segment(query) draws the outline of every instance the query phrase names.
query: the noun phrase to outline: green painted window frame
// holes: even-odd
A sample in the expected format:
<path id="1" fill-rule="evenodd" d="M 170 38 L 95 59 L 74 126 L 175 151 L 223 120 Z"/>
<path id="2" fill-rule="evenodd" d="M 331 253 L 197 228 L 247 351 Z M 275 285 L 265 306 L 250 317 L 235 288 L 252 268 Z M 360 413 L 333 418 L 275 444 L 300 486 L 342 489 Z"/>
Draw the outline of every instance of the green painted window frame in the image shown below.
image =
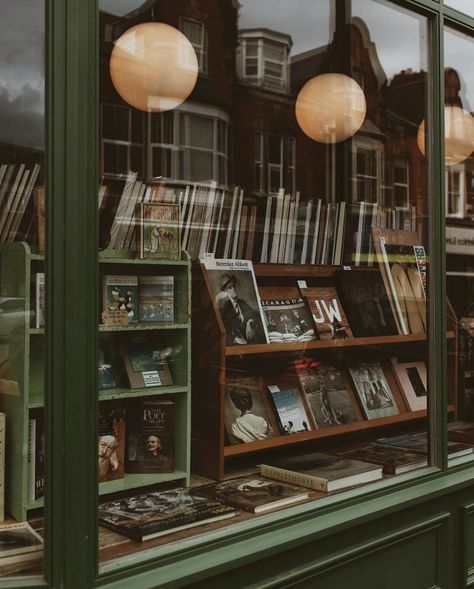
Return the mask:
<path id="1" fill-rule="evenodd" d="M 47 0 L 47 162 L 47 252 L 46 259 L 48 296 L 47 363 L 46 375 L 47 463 L 46 525 L 47 529 L 45 582 L 0 580 L 0 588 L 41 587 L 79 589 L 100 586 L 116 589 L 126 589 L 183 586 L 234 567 L 258 560 L 268 553 L 277 554 L 287 548 L 289 542 L 296 546 L 377 517 L 446 493 L 459 490 L 473 484 L 473 467 L 465 464 L 446 471 L 446 343 L 444 235 L 444 145 L 439 139 L 443 123 L 443 26 L 452 25 L 474 36 L 474 18 L 464 15 L 436 0 L 392 0 L 395 4 L 423 12 L 431 21 L 433 121 L 430 180 L 432 199 L 432 214 L 430 218 L 431 256 L 430 291 L 430 327 L 432 335 L 430 350 L 430 384 L 438 393 L 430 409 L 430 422 L 437 434 L 432 453 L 434 467 L 428 468 L 422 476 L 410 473 L 399 484 L 374 486 L 371 492 L 354 492 L 345 502 L 331 498 L 322 506 L 309 503 L 286 511 L 266 516 L 258 522 L 239 525 L 177 548 L 170 546 L 160 550 L 153 561 L 130 561 L 130 568 L 97 576 L 98 559 L 97 552 L 96 381 L 98 264 L 97 255 L 98 115 L 98 0 Z"/>

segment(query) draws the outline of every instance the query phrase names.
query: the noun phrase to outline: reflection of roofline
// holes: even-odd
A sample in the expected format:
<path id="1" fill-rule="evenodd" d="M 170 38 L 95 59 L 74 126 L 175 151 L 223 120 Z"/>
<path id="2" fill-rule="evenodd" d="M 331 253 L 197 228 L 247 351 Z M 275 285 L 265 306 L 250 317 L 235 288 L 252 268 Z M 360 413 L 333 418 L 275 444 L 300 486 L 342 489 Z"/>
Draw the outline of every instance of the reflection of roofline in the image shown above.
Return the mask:
<path id="1" fill-rule="evenodd" d="M 261 37 L 281 43 L 286 43 L 290 48 L 293 46 L 293 42 L 292 37 L 288 34 L 273 30 L 265 27 L 255 28 L 239 29 L 238 33 L 239 37 L 254 37 L 256 38 Z"/>
<path id="2" fill-rule="evenodd" d="M 291 64 L 317 55 L 326 53 L 328 49 L 329 45 L 325 45 L 317 48 L 311 49 L 295 55 L 291 56 Z"/>

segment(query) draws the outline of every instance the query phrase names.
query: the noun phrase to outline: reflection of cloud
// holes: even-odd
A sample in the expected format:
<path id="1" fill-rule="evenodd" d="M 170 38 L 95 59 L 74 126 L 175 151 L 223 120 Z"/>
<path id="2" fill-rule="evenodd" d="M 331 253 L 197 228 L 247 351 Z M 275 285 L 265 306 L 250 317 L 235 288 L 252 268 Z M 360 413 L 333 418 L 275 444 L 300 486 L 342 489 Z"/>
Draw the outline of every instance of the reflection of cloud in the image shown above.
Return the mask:
<path id="1" fill-rule="evenodd" d="M 0 87 L 0 142 L 10 143 L 35 148 L 44 148 L 44 124 L 43 103 L 43 93 L 35 89 L 28 84 L 24 84 L 19 93 L 16 97 L 12 99 L 7 89 Z"/>

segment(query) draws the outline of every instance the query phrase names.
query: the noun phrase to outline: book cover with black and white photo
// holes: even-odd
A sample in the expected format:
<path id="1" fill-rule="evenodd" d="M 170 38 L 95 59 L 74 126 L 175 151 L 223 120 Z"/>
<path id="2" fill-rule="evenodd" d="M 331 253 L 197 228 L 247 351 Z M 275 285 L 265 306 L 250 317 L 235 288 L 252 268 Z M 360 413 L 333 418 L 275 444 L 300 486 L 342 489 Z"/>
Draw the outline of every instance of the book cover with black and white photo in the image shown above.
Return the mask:
<path id="1" fill-rule="evenodd" d="M 410 411 L 427 410 L 427 372 L 425 363 L 423 361 L 407 362 L 399 362 L 394 359 L 392 361 L 392 368 L 397 381 L 404 398 Z"/>
<path id="2" fill-rule="evenodd" d="M 151 387 L 169 386 L 173 384 L 173 378 L 168 364 L 167 357 L 168 350 L 162 345 L 156 343 L 155 339 L 147 334 L 134 333 L 122 340 L 120 349 L 131 389 Z"/>
<path id="3" fill-rule="evenodd" d="M 350 326 L 339 298 L 335 287 L 331 286 L 323 286 L 319 287 L 310 287 L 300 288 L 301 295 L 306 298 L 310 308 L 315 325 L 321 339 L 345 339 L 353 336 Z"/>
<path id="4" fill-rule="evenodd" d="M 319 339 L 319 334 L 315 328 L 312 316 L 307 303 L 301 296 L 297 287 L 260 287 L 259 291 L 270 343 L 280 343 L 314 341 Z"/>
<path id="5" fill-rule="evenodd" d="M 99 482 L 104 482 L 124 478 L 126 417 L 126 407 L 115 402 L 103 402 L 99 404 L 98 429 L 98 478 Z"/>
<path id="6" fill-rule="evenodd" d="M 215 303 L 221 317 L 226 333 L 226 342 L 228 346 L 237 345 L 260 344 L 268 343 L 268 336 L 256 283 L 252 262 L 248 260 L 232 260 L 209 258 L 204 258 L 202 262 Z"/>
<path id="7" fill-rule="evenodd" d="M 308 405 L 312 413 L 315 424 L 318 429 L 333 427 L 357 421 L 357 417 L 341 370 L 330 364 L 313 360 L 295 364 L 295 370 Z"/>
<path id="8" fill-rule="evenodd" d="M 157 401 L 151 398 L 135 399 L 129 406 L 127 411 L 126 444 L 126 472 L 133 473 L 165 473 L 174 471 L 175 461 L 175 437 L 176 433 L 175 420 L 175 403 L 168 400 Z"/>
<path id="9" fill-rule="evenodd" d="M 0 566 L 9 563 L 18 562 L 29 559 L 34 553 L 40 559 L 43 548 L 43 539 L 31 526 L 28 522 L 20 522 L 0 525 Z"/>
<path id="10" fill-rule="evenodd" d="M 280 431 L 282 435 L 291 435 L 310 431 L 313 430 L 301 392 L 297 387 L 288 388 L 282 391 L 278 385 L 269 385 L 268 388 L 274 405 L 275 411 L 278 418 Z"/>
<path id="11" fill-rule="evenodd" d="M 139 317 L 140 322 L 151 323 L 174 323 L 174 278 L 171 274 L 170 276 L 138 276 Z"/>
<path id="12" fill-rule="evenodd" d="M 364 413 L 367 419 L 374 419 L 399 414 L 399 410 L 391 390 L 384 373 L 382 365 L 376 361 L 361 361 L 357 363 L 352 363 L 348 365 L 349 372 L 352 378 L 355 390 L 359 398 Z"/>

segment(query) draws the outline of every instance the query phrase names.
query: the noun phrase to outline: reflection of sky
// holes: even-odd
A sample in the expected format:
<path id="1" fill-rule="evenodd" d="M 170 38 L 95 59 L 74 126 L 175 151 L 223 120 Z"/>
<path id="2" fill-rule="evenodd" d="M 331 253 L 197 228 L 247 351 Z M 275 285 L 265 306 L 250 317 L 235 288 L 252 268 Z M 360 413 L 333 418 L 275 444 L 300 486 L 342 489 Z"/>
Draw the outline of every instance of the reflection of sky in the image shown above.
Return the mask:
<path id="1" fill-rule="evenodd" d="M 467 14 L 474 17 L 474 4 L 473 0 L 445 0 L 445 4 L 449 6 Z"/>
<path id="2" fill-rule="evenodd" d="M 446 29 L 444 38 L 445 60 L 445 66 L 454 68 L 459 73 L 461 80 L 461 95 L 464 108 L 472 112 L 474 109 L 474 71 L 472 65 L 472 58 L 474 54 L 474 40 L 469 37 L 451 29 Z"/>
<path id="3" fill-rule="evenodd" d="M 0 141 L 33 147 L 42 147 L 44 139 L 44 1 L 16 0 L 12 2 L 3 2 L 0 23 Z"/>
<path id="4" fill-rule="evenodd" d="M 143 5 L 145 9 L 153 0 L 99 0 L 99 10 L 115 15 L 120 17 L 135 11 Z"/>

